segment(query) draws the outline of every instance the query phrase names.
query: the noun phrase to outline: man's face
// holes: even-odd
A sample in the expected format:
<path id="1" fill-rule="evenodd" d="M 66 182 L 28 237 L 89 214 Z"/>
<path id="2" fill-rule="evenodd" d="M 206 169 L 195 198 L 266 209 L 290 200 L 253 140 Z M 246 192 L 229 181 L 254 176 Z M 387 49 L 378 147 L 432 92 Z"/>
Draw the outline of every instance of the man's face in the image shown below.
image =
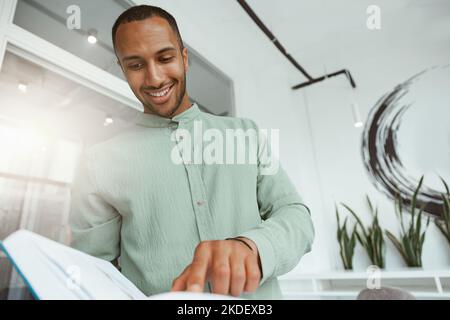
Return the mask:
<path id="1" fill-rule="evenodd" d="M 165 19 L 158 17 L 153 17 L 148 19 L 121 24 L 116 32 L 116 53 L 125 76 L 133 92 L 143 105 L 146 113 L 150 113 L 170 118 L 190 107 L 189 99 L 186 92 L 186 72 L 188 68 L 188 55 L 186 47 L 181 52 L 176 34 Z"/>

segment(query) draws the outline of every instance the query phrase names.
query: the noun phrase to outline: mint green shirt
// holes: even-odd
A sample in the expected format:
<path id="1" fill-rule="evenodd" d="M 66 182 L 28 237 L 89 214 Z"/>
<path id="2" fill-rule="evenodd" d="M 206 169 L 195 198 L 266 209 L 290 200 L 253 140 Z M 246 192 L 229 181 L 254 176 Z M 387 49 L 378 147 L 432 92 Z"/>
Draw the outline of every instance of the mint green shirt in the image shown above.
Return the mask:
<path id="1" fill-rule="evenodd" d="M 173 280 L 192 262 L 195 247 L 202 241 L 222 239 L 239 236 L 247 237 L 255 242 L 261 259 L 263 277 L 256 293 L 242 297 L 262 299 L 281 299 L 282 295 L 276 277 L 289 271 L 297 265 L 301 257 L 310 250 L 314 235 L 314 230 L 309 211 L 284 171 L 280 168 L 276 174 L 268 175 L 262 174 L 261 162 L 237 164 L 209 164 L 186 161 L 179 163 L 172 161 L 173 152 L 182 141 L 171 138 L 175 129 L 184 129 L 193 134 L 195 122 L 201 121 L 203 130 L 213 128 L 223 133 L 228 129 L 259 130 L 252 120 L 216 116 L 202 112 L 196 104 L 172 119 L 141 113 L 137 119 L 136 125 L 111 139 L 88 148 L 81 160 L 72 191 L 70 222 L 72 234 L 72 247 L 109 261 L 119 258 L 122 273 L 147 295 L 170 291 Z M 261 152 L 262 144 L 258 138 L 256 158 Z M 211 291 L 208 282 L 204 291 Z"/>

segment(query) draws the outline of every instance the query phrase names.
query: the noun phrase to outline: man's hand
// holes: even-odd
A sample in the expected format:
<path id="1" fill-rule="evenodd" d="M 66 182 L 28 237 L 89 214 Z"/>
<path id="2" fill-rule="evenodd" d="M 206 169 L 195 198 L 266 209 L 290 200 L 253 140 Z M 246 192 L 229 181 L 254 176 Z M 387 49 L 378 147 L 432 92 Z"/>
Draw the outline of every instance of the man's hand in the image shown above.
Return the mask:
<path id="1" fill-rule="evenodd" d="M 239 241 L 231 240 L 224 240 L 206 241 L 202 242 L 197 246 L 192 263 L 186 267 L 184 271 L 174 280 L 171 291 L 186 291 L 202 292 L 206 281 L 210 282 L 212 286 L 212 292 L 219 294 L 230 294 L 234 296 L 240 296 L 242 292 L 254 292 L 258 288 L 261 277 L 261 271 L 259 257 L 257 248 L 253 241 L 249 239 L 240 237 L 240 239 L 246 242 L 252 249 L 252 250 L 243 243 Z"/>

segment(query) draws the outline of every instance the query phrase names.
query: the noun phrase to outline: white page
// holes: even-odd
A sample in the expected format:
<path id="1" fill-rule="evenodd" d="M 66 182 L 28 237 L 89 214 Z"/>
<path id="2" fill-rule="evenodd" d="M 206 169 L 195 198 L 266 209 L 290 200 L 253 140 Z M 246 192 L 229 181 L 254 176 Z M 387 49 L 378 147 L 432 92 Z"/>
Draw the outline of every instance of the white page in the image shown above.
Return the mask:
<path id="1" fill-rule="evenodd" d="M 130 281 L 125 277 L 109 262 L 86 254 L 26 230 L 20 230 L 7 237 L 2 243 L 14 264 L 18 266 L 22 275 L 40 300 L 70 299 L 125 299 L 174 300 L 226 300 L 239 299 L 234 297 L 209 293 L 173 292 L 158 294 L 147 297 Z M 74 280 L 79 271 L 79 281 L 71 281 L 71 274 Z"/>
<path id="2" fill-rule="evenodd" d="M 35 292 L 39 299 L 146 299 L 145 295 L 141 292 L 110 263 L 106 261 L 93 257 L 81 252 L 25 230 L 21 230 L 14 233 L 5 240 L 3 244 L 14 262 Z"/>
<path id="3" fill-rule="evenodd" d="M 211 293 L 203 293 L 191 292 L 181 291 L 179 292 L 171 292 L 153 295 L 146 298 L 149 300 L 243 300 L 245 299 L 237 298 L 232 296 L 215 294 Z"/>

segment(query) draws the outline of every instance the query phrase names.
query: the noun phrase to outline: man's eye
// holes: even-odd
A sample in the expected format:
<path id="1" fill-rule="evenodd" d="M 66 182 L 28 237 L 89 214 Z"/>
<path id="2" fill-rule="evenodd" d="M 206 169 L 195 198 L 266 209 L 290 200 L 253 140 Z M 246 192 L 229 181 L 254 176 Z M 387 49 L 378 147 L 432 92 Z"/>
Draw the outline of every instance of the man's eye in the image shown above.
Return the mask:
<path id="1" fill-rule="evenodd" d="M 174 58 L 172 57 L 164 57 L 159 60 L 162 62 L 168 62 L 172 60 Z"/>
<path id="2" fill-rule="evenodd" d="M 129 64 L 128 68 L 133 70 L 137 70 L 141 68 L 142 66 L 142 64 L 138 63 L 130 65 Z"/>

